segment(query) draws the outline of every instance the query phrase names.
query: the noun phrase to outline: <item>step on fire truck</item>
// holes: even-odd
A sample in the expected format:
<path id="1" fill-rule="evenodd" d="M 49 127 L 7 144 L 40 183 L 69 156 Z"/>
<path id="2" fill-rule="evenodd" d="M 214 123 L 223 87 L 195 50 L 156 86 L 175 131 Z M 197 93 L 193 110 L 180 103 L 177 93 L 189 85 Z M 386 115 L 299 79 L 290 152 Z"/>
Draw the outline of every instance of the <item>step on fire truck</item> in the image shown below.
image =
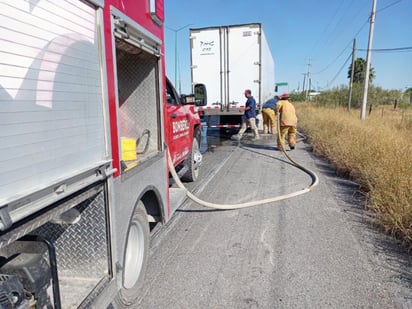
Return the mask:
<path id="1" fill-rule="evenodd" d="M 166 223 L 185 198 L 184 193 L 169 183 L 168 152 L 181 178 L 191 182 L 197 178 L 201 157 L 199 147 L 201 129 L 199 117 L 194 109 L 195 96 L 180 97 L 165 75 L 163 9 L 163 1 L 107 0 L 0 0 L 0 260 L 0 308 L 123 308 L 134 304 L 142 285 L 147 261 L 151 228 Z"/>

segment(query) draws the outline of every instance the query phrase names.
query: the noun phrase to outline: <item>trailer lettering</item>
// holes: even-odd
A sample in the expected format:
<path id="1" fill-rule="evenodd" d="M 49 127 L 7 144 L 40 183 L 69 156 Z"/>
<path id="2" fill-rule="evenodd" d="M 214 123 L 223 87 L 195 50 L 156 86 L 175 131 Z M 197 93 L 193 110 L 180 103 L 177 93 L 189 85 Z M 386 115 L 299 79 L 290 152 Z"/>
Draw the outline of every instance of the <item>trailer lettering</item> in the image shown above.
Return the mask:
<path id="1" fill-rule="evenodd" d="M 201 55 L 211 55 L 213 54 L 212 50 L 214 46 L 214 41 L 207 42 L 203 41 L 200 41 L 200 47 Z"/>

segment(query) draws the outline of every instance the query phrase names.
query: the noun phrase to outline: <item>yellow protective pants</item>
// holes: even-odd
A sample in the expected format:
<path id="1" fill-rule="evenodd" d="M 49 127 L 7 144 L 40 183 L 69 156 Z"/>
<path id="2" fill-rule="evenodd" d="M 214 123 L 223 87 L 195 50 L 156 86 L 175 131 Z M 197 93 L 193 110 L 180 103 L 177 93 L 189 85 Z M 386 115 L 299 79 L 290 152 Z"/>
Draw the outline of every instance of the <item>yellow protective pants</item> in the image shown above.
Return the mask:
<path id="1" fill-rule="evenodd" d="M 273 109 L 269 108 L 264 108 L 263 110 L 262 108 L 263 124 L 263 133 L 266 134 L 268 133 L 275 134 L 277 133 L 275 116 L 275 112 Z M 270 128 L 270 132 L 269 130 Z"/>
<path id="2" fill-rule="evenodd" d="M 285 150 L 286 133 L 288 136 L 288 143 L 290 147 L 294 148 L 296 144 L 296 140 L 297 128 L 294 126 L 281 126 L 280 129 L 280 135 L 278 141 L 278 148 L 280 149 L 281 145 Z M 280 141 L 280 145 L 279 143 Z"/>

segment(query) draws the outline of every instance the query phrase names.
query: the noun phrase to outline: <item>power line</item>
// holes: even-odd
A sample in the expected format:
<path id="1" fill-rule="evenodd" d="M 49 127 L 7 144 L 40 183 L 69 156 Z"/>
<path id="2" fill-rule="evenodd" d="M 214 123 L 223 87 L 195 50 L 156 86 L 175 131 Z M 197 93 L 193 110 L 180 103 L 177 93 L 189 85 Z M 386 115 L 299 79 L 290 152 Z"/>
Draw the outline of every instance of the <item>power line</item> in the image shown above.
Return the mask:
<path id="1" fill-rule="evenodd" d="M 349 4 L 346 7 L 346 9 L 342 9 L 342 4 L 343 6 L 344 1 L 339 2 L 339 4 L 327 25 L 324 29 L 322 33 L 329 38 L 325 41 L 331 41 L 337 38 L 338 34 L 332 35 L 337 32 L 337 28 L 343 19 L 344 15 L 340 16 L 339 20 L 336 22 L 339 16 L 338 13 L 341 13 L 350 8 L 355 1 L 351 0 Z M 340 57 L 349 47 L 352 43 L 351 39 L 337 57 L 333 60 L 325 67 L 321 70 L 312 74 L 319 74 L 329 69 L 333 64 L 337 62 Z M 358 9 L 355 14 L 351 17 L 352 22 L 362 13 L 362 9 Z M 321 38 L 320 36 L 311 49 L 311 54 L 319 44 Z M 359 30 L 356 35 L 357 36 L 363 28 L 368 22 L 367 19 Z M 335 24 L 332 31 L 329 31 L 329 34 L 327 35 L 327 31 L 332 27 L 332 22 L 335 22 Z"/>
<path id="2" fill-rule="evenodd" d="M 339 59 L 344 52 L 348 49 L 349 45 L 352 42 L 349 42 L 339 54 L 335 59 L 331 62 L 323 69 L 315 73 L 311 73 L 314 75 L 319 74 L 325 71 Z"/>
<path id="3" fill-rule="evenodd" d="M 381 53 L 385 53 L 408 52 L 412 52 L 412 47 L 402 47 L 401 48 L 397 48 L 375 49 L 371 49 L 370 52 Z M 335 64 L 344 52 L 348 49 L 352 42 L 352 40 L 348 42 L 348 43 L 335 59 L 331 62 L 323 69 L 319 71 L 311 74 L 316 75 L 322 73 L 330 68 L 334 64 Z M 346 64 L 349 62 L 350 55 L 338 72 L 331 81 L 327 83 L 328 85 L 327 87 L 332 84 L 341 72 Z M 375 13 L 383 11 L 403 1 L 404 0 L 398 0 L 393 2 L 378 10 Z M 359 29 L 356 33 L 354 37 L 356 38 L 364 28 L 369 22 L 370 16 Z M 357 49 L 357 51 L 368 51 L 368 49 Z M 361 13 L 359 9 L 357 14 Z M 336 11 L 333 17 L 336 17 Z M 329 22 L 328 26 L 332 23 Z M 315 46 L 318 44 L 316 42 Z M 323 31 L 326 32 L 326 30 Z"/>
<path id="4" fill-rule="evenodd" d="M 329 30 L 328 36 L 326 38 L 325 43 L 328 44 L 328 42 L 332 42 L 338 35 L 339 34 L 333 34 L 338 31 L 336 31 L 339 25 L 344 18 L 345 10 L 341 10 L 343 3 L 344 5 L 344 1 L 338 1 L 340 2 L 338 7 L 336 10 L 334 15 L 329 23 L 326 27 L 325 29 Z M 335 24 L 331 32 L 332 21 L 336 23 Z M 339 19 L 337 19 L 338 15 L 338 13 L 342 13 Z"/>
<path id="5" fill-rule="evenodd" d="M 398 1 L 392 3 L 376 11 L 376 13 L 380 12 L 386 9 L 399 3 L 403 1 L 402 0 L 398 0 Z"/>
<path id="6" fill-rule="evenodd" d="M 322 33 L 318 38 L 314 45 L 312 46 L 311 51 L 310 53 L 312 54 L 314 50 L 317 46 L 321 40 L 321 39 L 324 33 L 326 36 L 326 32 L 328 28 L 329 29 L 331 22 L 336 19 L 335 18 L 337 14 L 339 11 L 340 7 L 341 6 L 343 2 L 340 2 L 340 5 L 338 9 L 335 12 L 333 16 L 330 20 L 327 25 L 322 32 Z"/>
<path id="7" fill-rule="evenodd" d="M 412 51 L 412 47 L 402 47 L 400 48 L 395 48 L 377 49 L 372 49 L 369 51 L 374 52 L 407 52 Z M 368 49 L 357 49 L 357 51 L 368 51 Z"/>
<path id="8" fill-rule="evenodd" d="M 325 71 L 338 60 L 341 55 L 351 46 L 352 42 L 352 40 L 347 43 L 347 44 L 338 56 L 330 63 L 323 69 L 313 74 L 319 74 Z M 368 23 L 368 21 L 367 19 L 357 32 L 354 37 L 356 38 L 358 35 Z"/>
<path id="9" fill-rule="evenodd" d="M 353 14 L 349 16 L 351 17 L 346 17 L 346 20 L 345 18 L 345 14 L 341 15 L 340 19 L 337 21 L 333 29 L 330 34 L 330 36 L 328 40 L 326 40 L 326 44 L 331 44 L 337 41 L 340 41 L 340 36 L 342 35 L 343 31 L 338 29 L 342 29 L 342 26 L 346 28 L 347 18 L 350 18 L 354 23 L 359 13 L 360 15 L 360 11 L 357 11 L 359 12 L 355 15 Z M 352 5 L 353 1 L 352 0 L 350 4 L 346 9 L 347 10 Z M 335 34 L 335 35 L 332 34 L 336 33 Z"/>
<path id="10" fill-rule="evenodd" d="M 342 66 L 334 77 L 331 82 L 327 83 L 329 84 L 328 86 L 333 83 L 338 76 L 342 71 L 347 64 L 348 62 L 351 58 L 352 54 L 350 53 L 344 64 Z"/>

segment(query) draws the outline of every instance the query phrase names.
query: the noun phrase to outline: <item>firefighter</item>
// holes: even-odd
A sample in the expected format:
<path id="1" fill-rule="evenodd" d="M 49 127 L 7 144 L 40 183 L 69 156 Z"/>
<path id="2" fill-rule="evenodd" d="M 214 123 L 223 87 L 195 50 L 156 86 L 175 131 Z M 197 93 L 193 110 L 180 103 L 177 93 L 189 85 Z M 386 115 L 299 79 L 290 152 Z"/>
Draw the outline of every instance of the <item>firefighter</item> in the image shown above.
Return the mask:
<path id="1" fill-rule="evenodd" d="M 276 115 L 278 115 L 279 113 L 280 129 L 278 140 L 278 149 L 285 149 L 286 133 L 288 136 L 288 143 L 291 150 L 295 149 L 296 142 L 297 124 L 297 118 L 295 109 L 291 101 L 289 94 L 286 93 L 281 95 L 280 99 L 276 105 Z"/>
<path id="2" fill-rule="evenodd" d="M 275 117 L 275 113 L 276 103 L 278 102 L 279 98 L 278 96 L 273 97 L 275 98 L 270 99 L 262 106 L 263 126 L 263 133 L 265 134 L 269 133 L 274 134 L 278 133 L 277 132 Z"/>

